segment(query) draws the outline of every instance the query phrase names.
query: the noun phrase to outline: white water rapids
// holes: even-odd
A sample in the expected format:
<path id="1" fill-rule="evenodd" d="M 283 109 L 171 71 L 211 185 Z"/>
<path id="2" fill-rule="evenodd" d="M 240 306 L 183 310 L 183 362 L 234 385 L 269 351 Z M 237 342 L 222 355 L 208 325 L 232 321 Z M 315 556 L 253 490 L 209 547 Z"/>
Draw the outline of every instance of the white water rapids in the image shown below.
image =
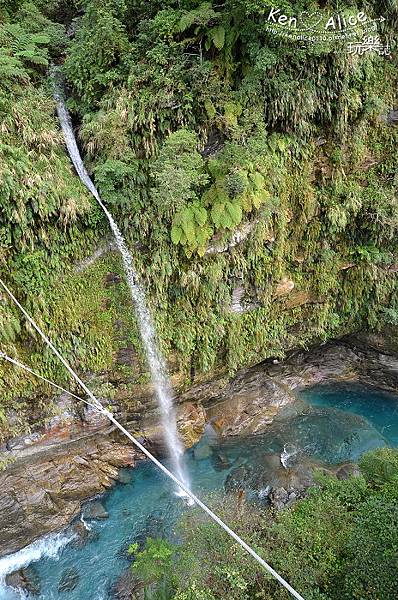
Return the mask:
<path id="1" fill-rule="evenodd" d="M 161 418 L 165 441 L 172 463 L 172 470 L 178 479 L 189 488 L 189 481 L 183 463 L 183 448 L 178 436 L 176 425 L 176 418 L 169 381 L 166 372 L 165 362 L 157 344 L 154 324 L 147 305 L 145 293 L 139 283 L 133 267 L 132 258 L 125 241 L 119 229 L 112 216 L 102 201 L 83 163 L 75 138 L 69 114 L 66 108 L 61 92 L 56 88 L 55 95 L 57 103 L 57 111 L 68 151 L 78 176 L 94 197 L 106 215 L 122 258 L 128 284 L 135 309 L 138 325 L 159 407 L 160 407 Z M 185 492 L 179 490 L 176 494 L 185 496 Z"/>
<path id="2" fill-rule="evenodd" d="M 31 564 L 40 560 L 45 557 L 53 558 L 57 558 L 64 547 L 73 539 L 73 535 L 67 535 L 63 533 L 59 533 L 42 537 L 19 551 L 15 553 L 6 556 L 0 559 L 0 600 L 10 600 L 12 593 L 9 588 L 5 584 L 5 579 L 7 574 L 12 573 L 26 567 Z M 26 598 L 24 591 L 19 589 L 15 591 L 15 597 Z"/>

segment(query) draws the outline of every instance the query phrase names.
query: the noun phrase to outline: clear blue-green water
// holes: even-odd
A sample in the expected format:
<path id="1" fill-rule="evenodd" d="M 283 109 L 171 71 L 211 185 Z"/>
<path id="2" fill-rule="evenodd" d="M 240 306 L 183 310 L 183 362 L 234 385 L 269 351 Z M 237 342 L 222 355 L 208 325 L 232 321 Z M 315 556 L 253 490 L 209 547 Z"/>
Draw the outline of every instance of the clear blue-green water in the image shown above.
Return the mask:
<path id="1" fill-rule="evenodd" d="M 350 384 L 334 384 L 315 387 L 300 393 L 301 397 L 315 407 L 324 408 L 333 408 L 354 414 L 363 416 L 386 440 L 391 446 L 398 446 L 398 406 L 397 397 L 389 393 L 384 392 L 377 389 L 367 388 Z"/>
<path id="2" fill-rule="evenodd" d="M 249 497 L 262 501 L 264 491 L 269 483 L 279 482 L 286 471 L 281 467 L 280 456 L 284 451 L 288 466 L 302 464 L 308 461 L 324 464 L 336 464 L 356 460 L 367 450 L 388 445 L 398 447 L 398 397 L 375 389 L 349 385 L 334 384 L 312 388 L 300 393 L 296 403 L 286 408 L 266 433 L 248 438 L 236 438 L 220 442 L 210 430 L 195 449 L 186 453 L 186 461 L 194 491 L 201 496 L 219 490 L 222 494 L 226 480 L 231 473 L 238 478 L 243 476 Z M 175 496 L 173 485 L 149 463 L 143 463 L 128 474 L 132 481 L 117 485 L 101 499 L 110 517 L 104 520 L 85 519 L 90 528 L 86 544 L 70 538 L 70 532 L 45 538 L 16 554 L 0 560 L 0 577 L 18 567 L 32 563 L 41 589 L 39 599 L 44 600 L 111 600 L 113 596 L 112 586 L 129 564 L 127 549 L 130 544 L 136 541 L 143 543 L 147 536 L 166 535 L 171 538 L 175 537 L 174 526 L 181 512 L 192 510 Z M 21 594 L 0 583 L 0 600 L 16 600 Z"/>

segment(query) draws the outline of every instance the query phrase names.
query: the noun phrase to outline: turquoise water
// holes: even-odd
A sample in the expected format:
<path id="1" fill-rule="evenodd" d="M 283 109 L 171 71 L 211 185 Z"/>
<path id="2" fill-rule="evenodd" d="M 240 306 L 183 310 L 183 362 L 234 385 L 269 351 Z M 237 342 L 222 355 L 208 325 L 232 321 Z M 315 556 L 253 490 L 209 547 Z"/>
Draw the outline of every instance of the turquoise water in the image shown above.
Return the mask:
<path id="1" fill-rule="evenodd" d="M 286 408 L 266 433 L 253 437 L 218 440 L 210 429 L 195 449 L 187 452 L 186 461 L 194 491 L 201 497 L 214 490 L 224 491 L 225 483 L 232 490 L 235 479 L 243 483 L 249 498 L 262 501 L 264 491 L 269 483 L 279 482 L 287 472 L 281 465 L 280 456 L 284 451 L 288 466 L 301 465 L 309 461 L 325 464 L 335 464 L 357 460 L 362 453 L 372 448 L 398 445 L 398 397 L 369 388 L 334 384 L 316 387 L 301 393 L 296 403 Z M 136 541 L 143 544 L 147 536 L 162 536 L 175 537 L 174 525 L 182 511 L 192 510 L 175 496 L 173 485 L 149 463 L 143 463 L 126 474 L 132 479 L 127 483 L 117 485 L 100 500 L 110 516 L 103 520 L 85 519 L 89 529 L 86 544 L 76 539 L 68 542 L 70 533 L 47 538 L 10 557 L 0 560 L 0 575 L 32 562 L 36 577 L 40 583 L 40 594 L 36 597 L 42 600 L 110 600 L 115 597 L 112 588 L 116 580 L 129 564 L 127 549 L 130 544 Z M 20 594 L 0 584 L 0 600 L 16 600 Z"/>
<path id="2" fill-rule="evenodd" d="M 301 392 L 301 397 L 313 406 L 324 408 L 328 408 L 333 407 L 340 410 L 365 417 L 373 426 L 385 439 L 392 446 L 398 446 L 398 409 L 397 396 L 382 391 L 375 388 L 366 388 L 362 386 L 349 384 L 333 384 L 335 385 L 318 386 L 305 391 Z"/>

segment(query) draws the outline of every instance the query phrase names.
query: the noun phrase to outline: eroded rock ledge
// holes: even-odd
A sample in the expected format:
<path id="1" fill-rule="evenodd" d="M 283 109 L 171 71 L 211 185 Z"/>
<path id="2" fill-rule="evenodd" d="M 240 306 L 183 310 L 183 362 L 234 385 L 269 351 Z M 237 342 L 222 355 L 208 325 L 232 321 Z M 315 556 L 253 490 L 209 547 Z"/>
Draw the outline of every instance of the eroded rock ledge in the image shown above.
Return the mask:
<path id="1" fill-rule="evenodd" d="M 17 550 L 46 533 L 63 529 L 79 512 L 82 501 L 104 491 L 113 485 L 118 478 L 119 467 L 135 466 L 137 454 L 132 446 L 125 445 L 115 440 L 110 429 L 62 442 L 37 448 L 31 454 L 15 453 L 15 461 L 0 473 L 0 556 Z"/>
<path id="2" fill-rule="evenodd" d="M 117 481 L 120 467 L 134 466 L 139 457 L 136 451 L 102 420 L 88 426 L 78 426 L 68 413 L 68 419 L 61 421 L 48 435 L 39 435 L 28 444 L 8 442 L 7 466 L 0 474 L 0 556 L 17 550 L 46 533 L 64 528 L 79 512 L 83 501 L 105 491 Z M 264 430 L 281 408 L 294 401 L 298 389 L 333 380 L 359 382 L 396 392 L 398 388 L 398 358 L 389 347 L 374 338 L 350 338 L 340 342 L 330 343 L 307 352 L 300 351 L 293 353 L 282 363 L 270 360 L 251 368 L 240 371 L 231 381 L 223 374 L 196 384 L 177 398 L 179 428 L 187 447 L 193 445 L 201 436 L 206 421 L 211 421 L 222 436 L 255 434 Z M 144 412 L 139 430 L 152 449 L 160 452 L 158 420 L 154 411 L 147 416 Z M 122 412 L 118 417 L 125 423 L 131 424 L 131 415 Z"/>
<path id="3" fill-rule="evenodd" d="M 200 386 L 194 386 L 180 398 L 185 401 L 195 398 L 201 401 L 205 408 L 207 421 L 212 421 L 222 436 L 256 434 L 264 430 L 272 421 L 280 409 L 296 400 L 296 391 L 318 384 L 334 381 L 352 381 L 394 392 L 398 392 L 398 357 L 365 345 L 366 339 L 349 338 L 345 341 L 326 344 L 308 352 L 300 351 L 292 353 L 286 361 L 276 364 L 272 361 L 267 361 L 249 369 L 239 371 L 232 381 L 226 381 L 221 378 Z"/>

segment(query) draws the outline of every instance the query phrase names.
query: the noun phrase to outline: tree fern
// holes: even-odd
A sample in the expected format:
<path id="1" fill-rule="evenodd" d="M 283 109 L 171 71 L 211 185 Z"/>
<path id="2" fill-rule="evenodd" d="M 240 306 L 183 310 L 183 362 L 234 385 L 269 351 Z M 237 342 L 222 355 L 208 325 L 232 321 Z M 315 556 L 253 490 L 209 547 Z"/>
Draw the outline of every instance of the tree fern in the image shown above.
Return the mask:
<path id="1" fill-rule="evenodd" d="M 184 32 L 188 29 L 193 25 L 206 25 L 212 20 L 219 18 L 219 14 L 215 12 L 212 6 L 212 2 L 204 2 L 197 8 L 190 11 L 185 11 L 182 15 L 179 24 L 179 28 L 180 32 Z"/>

